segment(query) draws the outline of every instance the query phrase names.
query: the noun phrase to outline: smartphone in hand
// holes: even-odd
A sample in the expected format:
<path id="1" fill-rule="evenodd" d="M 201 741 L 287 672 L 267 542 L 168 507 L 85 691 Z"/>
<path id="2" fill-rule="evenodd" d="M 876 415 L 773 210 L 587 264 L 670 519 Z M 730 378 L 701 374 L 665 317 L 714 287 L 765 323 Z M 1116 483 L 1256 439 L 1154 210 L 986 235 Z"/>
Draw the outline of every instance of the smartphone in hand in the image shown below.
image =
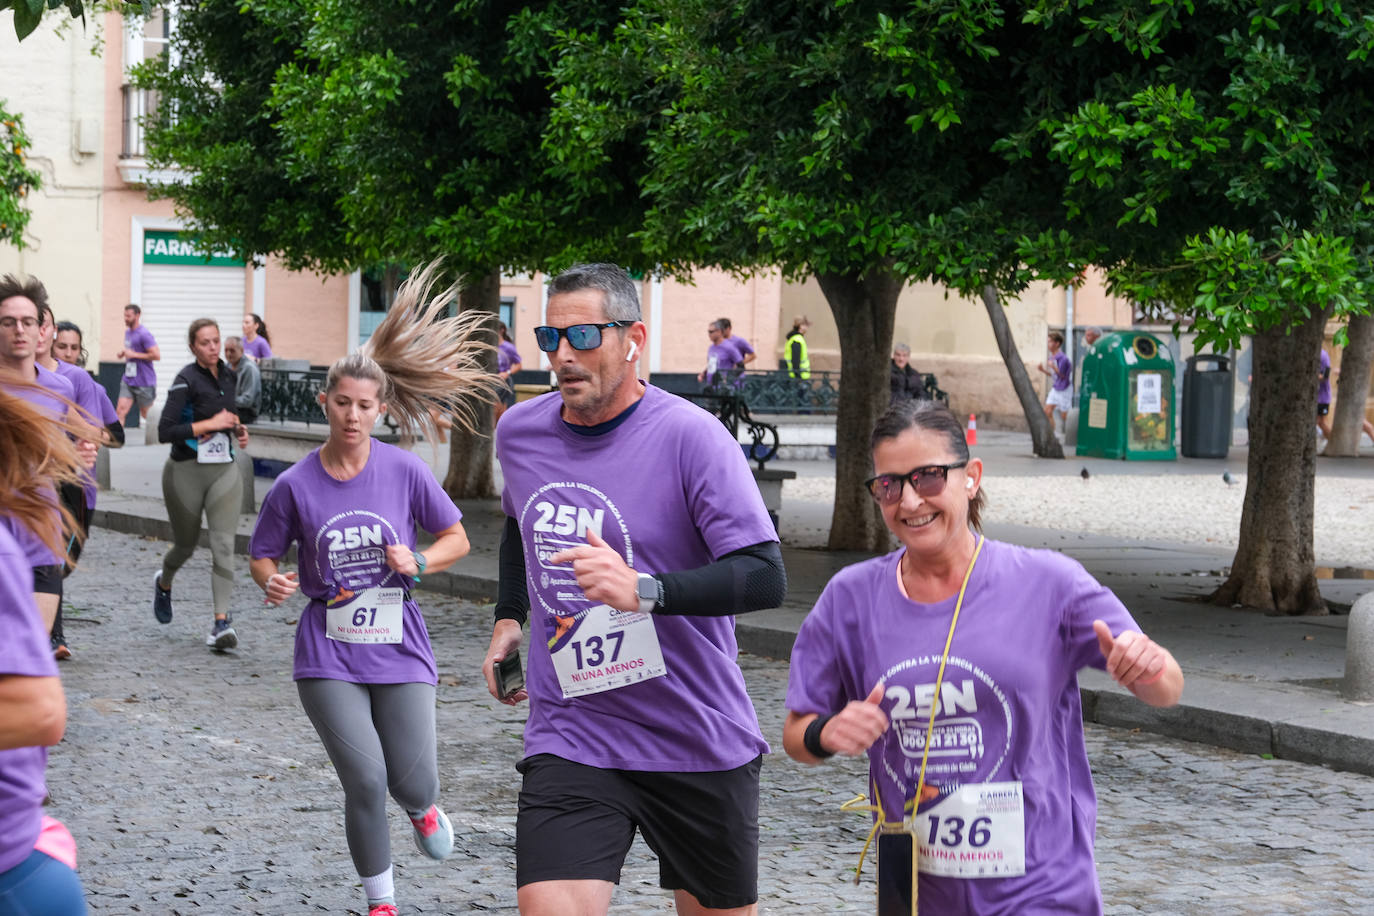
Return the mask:
<path id="1" fill-rule="evenodd" d="M 495 673 L 498 692 L 502 699 L 508 698 L 524 687 L 524 677 L 518 648 L 513 650 L 506 656 L 495 663 Z"/>

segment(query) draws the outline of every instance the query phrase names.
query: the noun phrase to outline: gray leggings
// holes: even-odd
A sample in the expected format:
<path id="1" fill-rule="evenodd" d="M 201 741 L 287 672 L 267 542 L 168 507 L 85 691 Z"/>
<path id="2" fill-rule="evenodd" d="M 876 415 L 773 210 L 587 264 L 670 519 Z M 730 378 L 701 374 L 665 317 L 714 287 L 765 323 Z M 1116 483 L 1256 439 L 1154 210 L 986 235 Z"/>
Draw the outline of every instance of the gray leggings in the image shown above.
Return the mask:
<path id="1" fill-rule="evenodd" d="M 206 519 L 212 556 L 212 589 L 214 614 L 228 615 L 234 572 L 234 549 L 242 497 L 242 477 L 235 464 L 198 464 L 195 460 L 175 461 L 169 459 L 164 466 L 162 488 L 172 530 L 173 544 L 164 557 L 160 580 L 163 588 L 170 589 L 176 572 L 192 555 L 199 542 L 202 513 Z"/>
<path id="2" fill-rule="evenodd" d="M 376 685 L 325 679 L 301 679 L 296 682 L 302 705 L 317 731 L 334 766 L 345 795 L 345 833 L 352 858 L 359 877 L 377 876 L 392 866 L 386 807 L 387 789 L 406 812 L 424 812 L 438 799 L 439 787 L 436 752 L 435 686 L 419 683 Z"/>

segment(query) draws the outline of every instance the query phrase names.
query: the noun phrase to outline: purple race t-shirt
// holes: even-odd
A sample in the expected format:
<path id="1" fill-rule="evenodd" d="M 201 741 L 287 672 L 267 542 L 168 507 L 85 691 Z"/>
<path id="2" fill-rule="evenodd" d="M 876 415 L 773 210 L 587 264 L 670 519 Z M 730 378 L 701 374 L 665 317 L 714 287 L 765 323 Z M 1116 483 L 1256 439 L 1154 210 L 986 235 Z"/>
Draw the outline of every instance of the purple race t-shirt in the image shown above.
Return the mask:
<path id="1" fill-rule="evenodd" d="M 722 343 L 709 345 L 707 353 L 707 361 L 706 370 L 708 382 L 714 381 L 713 373 L 718 373 L 721 379 L 726 378 L 729 371 L 738 365 L 740 357 L 736 348 L 723 341 Z"/>
<path id="2" fill-rule="evenodd" d="M 32 595 L 32 577 L 29 564 L 7 525 L 0 525 L 0 634 L 0 676 L 57 677 L 58 671 Z M 31 854 L 39 833 L 42 814 L 42 801 L 47 793 L 44 779 L 48 750 L 44 747 L 32 746 L 0 750 L 0 874 L 15 867 Z"/>
<path id="3" fill-rule="evenodd" d="M 504 340 L 499 343 L 497 354 L 498 368 L 498 372 L 508 372 L 513 364 L 524 363 L 521 357 L 513 343 Z"/>
<path id="4" fill-rule="evenodd" d="M 937 707 L 925 782 L 940 793 L 922 802 L 918 811 L 927 813 L 962 785 L 1021 782 L 1024 801 L 1025 875 L 1011 878 L 940 877 L 921 873 L 919 895 L 932 912 L 1100 914 L 1102 907 L 1093 858 L 1096 800 L 1084 743 L 1077 671 L 1085 666 L 1106 667 L 1091 623 L 1102 618 L 1114 634 L 1139 628 L 1121 602 L 1074 561 L 1057 553 L 986 541 L 972 573 L 953 638 Z M 915 793 L 939 664 L 958 595 L 930 605 L 909 600 L 897 585 L 900 551 L 842 569 L 828 584 L 799 631 L 791 657 L 786 708 L 800 714 L 831 714 L 853 700 L 863 700 L 880 680 L 886 685 L 882 706 L 892 725 L 870 749 L 870 796 L 876 791 L 888 821 L 901 822 L 905 805 Z"/>
<path id="5" fill-rule="evenodd" d="M 84 414 L 81 419 L 99 428 L 116 422 L 118 418 L 106 392 L 85 370 L 73 364 L 58 360 L 55 372 L 72 384 L 74 392 L 74 401 Z M 92 509 L 96 506 L 97 488 L 93 469 L 84 469 L 83 474 L 83 488 L 87 508 Z"/>
<path id="6" fill-rule="evenodd" d="M 7 392 L 25 401 L 54 420 L 62 420 L 66 418 L 70 409 L 69 404 L 77 402 L 71 381 L 35 363 L 35 376 L 33 380 L 38 387 L 14 385 L 4 387 Z"/>
<path id="7" fill-rule="evenodd" d="M 156 374 L 151 360 L 141 359 L 128 359 L 126 363 L 124 382 L 131 387 L 154 387 L 156 383 Z M 137 328 L 124 330 L 124 350 L 143 353 L 157 346 L 156 340 L 148 329 L 140 324 Z M 131 376 L 129 366 L 133 367 Z"/>
<path id="8" fill-rule="evenodd" d="M 1062 351 L 1054 353 L 1052 358 L 1055 368 L 1055 377 L 1052 388 L 1057 391 L 1066 389 L 1070 386 L 1072 377 L 1072 362 Z"/>
<path id="9" fill-rule="evenodd" d="M 243 352 L 257 360 L 273 357 L 273 353 L 270 345 L 267 340 L 259 335 L 250 340 L 242 339 Z"/>
<path id="10" fill-rule="evenodd" d="M 263 502 L 250 544 L 252 558 L 281 558 L 293 541 L 297 543 L 300 589 L 310 600 L 299 621 L 295 649 L 294 678 L 325 678 L 368 684 L 437 683 L 435 663 L 423 616 L 407 590 L 402 613 L 403 637 L 400 643 L 352 643 L 326 637 L 326 606 L 345 605 L 365 588 L 409 588 L 413 583 L 385 565 L 385 546 L 392 544 L 416 545 L 416 524 L 434 534 L 456 524 L 462 516 L 422 460 L 411 453 L 374 439 L 364 471 L 349 481 L 338 481 L 323 470 L 318 448 L 279 476 Z"/>
<path id="11" fill-rule="evenodd" d="M 768 751 L 738 665 L 733 617 L 651 615 L 667 673 L 613 689 L 565 698 L 550 653 L 571 639 L 590 605 L 568 566 L 548 563 L 550 553 L 586 542 L 586 531 L 592 527 L 639 573 L 669 572 L 698 568 L 742 547 L 778 540 L 740 448 L 718 419 L 684 399 L 647 385 L 644 396 L 624 422 L 598 435 L 580 435 L 560 418 L 561 398 L 557 391 L 511 407 L 497 427 L 497 450 L 504 478 L 503 509 L 520 524 L 531 609 L 527 687 L 531 708 L 525 731 L 525 756 L 547 753 L 595 767 L 663 771 L 715 771 L 738 767 Z"/>
<path id="12" fill-rule="evenodd" d="M 1318 389 L 1318 404 L 1330 404 L 1332 400 L 1330 381 L 1331 360 L 1327 351 L 1323 348 L 1320 353 L 1320 379 Z"/>
<path id="13" fill-rule="evenodd" d="M 732 346 L 735 350 L 737 354 L 737 362 L 742 364 L 746 356 L 756 353 L 754 349 L 743 337 L 731 336 L 723 339 L 723 343 Z"/>

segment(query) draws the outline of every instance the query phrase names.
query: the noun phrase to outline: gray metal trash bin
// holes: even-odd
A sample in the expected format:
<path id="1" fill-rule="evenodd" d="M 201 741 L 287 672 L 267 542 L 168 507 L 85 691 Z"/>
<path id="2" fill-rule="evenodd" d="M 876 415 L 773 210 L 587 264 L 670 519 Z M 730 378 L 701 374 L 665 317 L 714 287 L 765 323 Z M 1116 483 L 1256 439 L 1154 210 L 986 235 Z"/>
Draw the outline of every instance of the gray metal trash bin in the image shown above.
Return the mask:
<path id="1" fill-rule="evenodd" d="M 1231 428 L 1234 381 L 1230 357 L 1216 354 L 1200 354 L 1187 358 L 1183 382 L 1181 413 L 1181 452 L 1185 457 L 1216 458 L 1227 458 L 1231 439 Z"/>

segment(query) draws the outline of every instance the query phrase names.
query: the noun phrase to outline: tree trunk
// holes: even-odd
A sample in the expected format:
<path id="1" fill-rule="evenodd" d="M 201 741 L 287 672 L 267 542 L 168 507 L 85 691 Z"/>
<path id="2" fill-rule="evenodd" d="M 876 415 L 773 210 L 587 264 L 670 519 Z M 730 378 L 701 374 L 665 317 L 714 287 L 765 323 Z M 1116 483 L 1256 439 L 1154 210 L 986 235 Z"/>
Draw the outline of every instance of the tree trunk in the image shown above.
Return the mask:
<path id="1" fill-rule="evenodd" d="M 1357 457 L 1365 416 L 1365 407 L 1369 392 L 1371 367 L 1374 363 L 1374 315 L 1351 316 L 1348 325 L 1349 343 L 1342 352 L 1335 402 L 1332 409 L 1332 434 L 1323 455 L 1336 457 Z"/>
<path id="2" fill-rule="evenodd" d="M 988 285 L 983 288 L 982 297 L 991 321 L 993 332 L 1016 394 L 1020 402 L 1032 436 L 1033 453 L 1039 457 L 1064 459 L 1063 447 L 1055 435 L 1053 426 L 1044 413 L 1043 408 L 1015 344 L 1009 323 L 995 287 Z"/>
<path id="3" fill-rule="evenodd" d="M 1273 614 L 1316 615 L 1328 613 L 1316 581 L 1313 544 L 1316 390 L 1316 373 L 1328 310 L 1323 309 L 1301 324 L 1255 334 L 1246 489 L 1237 549 L 1229 577 L 1209 599 L 1214 604 L 1257 608 Z"/>
<path id="4" fill-rule="evenodd" d="M 456 424 L 451 431 L 449 469 L 443 485 L 446 492 L 454 499 L 495 498 L 493 412 L 489 404 L 478 404 L 475 411 L 478 420 L 476 432 L 468 432 Z M 500 299 L 500 271 L 494 270 L 482 275 L 468 277 L 462 288 L 459 305 L 461 312 L 476 310 L 490 313 L 491 338 L 495 341 Z M 492 350 L 487 357 L 489 371 L 496 372 L 496 353 Z"/>
<path id="5" fill-rule="evenodd" d="M 863 482 L 871 474 L 872 464 L 869 443 L 874 425 L 889 403 L 889 359 L 894 334 L 896 302 L 905 280 L 884 269 L 861 274 L 818 273 L 816 277 L 830 307 L 839 332 L 842 368 L 836 424 L 836 492 L 828 544 L 828 549 L 885 552 L 891 548 L 890 535 L 875 501 L 864 491 Z"/>

